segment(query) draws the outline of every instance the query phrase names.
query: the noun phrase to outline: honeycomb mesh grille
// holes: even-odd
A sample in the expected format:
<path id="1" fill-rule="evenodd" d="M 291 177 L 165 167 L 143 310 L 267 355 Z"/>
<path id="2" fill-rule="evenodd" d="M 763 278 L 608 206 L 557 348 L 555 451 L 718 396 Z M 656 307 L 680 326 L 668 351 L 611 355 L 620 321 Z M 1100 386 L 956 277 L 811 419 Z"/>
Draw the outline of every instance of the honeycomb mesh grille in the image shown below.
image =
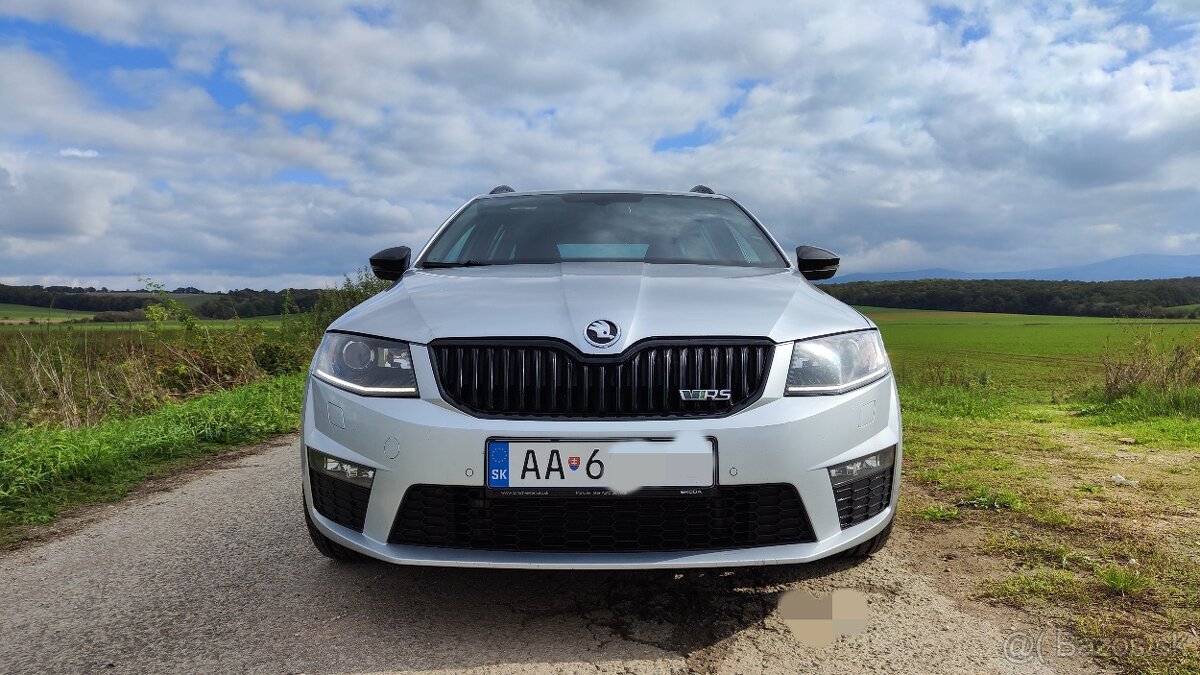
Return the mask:
<path id="1" fill-rule="evenodd" d="M 310 469 L 311 486 L 314 505 L 319 514 L 340 525 L 361 532 L 364 526 L 366 512 L 370 494 L 369 488 L 342 481 Z"/>
<path id="2" fill-rule="evenodd" d="M 851 481 L 835 488 L 834 493 L 841 528 L 845 529 L 858 524 L 882 512 L 890 503 L 892 484 L 892 469 Z"/>
<path id="3" fill-rule="evenodd" d="M 617 552 L 716 550 L 810 542 L 815 540 L 807 514 L 795 487 L 786 484 L 723 486 L 697 495 L 634 495 L 614 497 L 508 497 L 490 494 L 481 487 L 414 485 L 407 491 L 389 537 L 389 543 L 465 549 L 504 551 Z"/>
<path id="4" fill-rule="evenodd" d="M 774 347 L 769 340 L 698 338 L 689 340 L 650 340 L 617 355 L 582 355 L 569 345 L 552 341 L 489 340 L 485 345 L 473 340 L 436 340 L 429 345 L 441 393 L 454 405 L 482 417 L 554 417 L 580 419 L 639 417 L 721 417 L 751 404 L 761 395 Z M 684 400 L 679 390 L 728 390 L 729 399 Z"/>

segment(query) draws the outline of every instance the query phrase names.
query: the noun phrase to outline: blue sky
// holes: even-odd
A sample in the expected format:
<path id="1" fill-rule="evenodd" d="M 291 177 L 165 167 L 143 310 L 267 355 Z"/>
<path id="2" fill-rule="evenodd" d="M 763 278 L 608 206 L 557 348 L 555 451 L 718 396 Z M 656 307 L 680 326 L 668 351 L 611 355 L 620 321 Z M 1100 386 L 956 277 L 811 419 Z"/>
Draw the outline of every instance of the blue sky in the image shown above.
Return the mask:
<path id="1" fill-rule="evenodd" d="M 740 199 L 789 246 L 810 242 L 839 250 L 847 272 L 937 267 L 998 271 L 1083 263 L 1133 252 L 1199 254 L 1200 96 L 1200 6 L 1189 0 L 1091 4 L 958 2 L 814 3 L 612 4 L 518 2 L 495 5 L 306 1 L 293 10 L 259 2 L 219 0 L 202 5 L 111 2 L 0 0 L 0 283 L 73 283 L 129 287 L 140 273 L 174 284 L 214 288 L 323 285 L 357 269 L 374 250 L 398 244 L 419 246 L 455 205 L 502 182 L 521 189 L 624 188 L 684 189 L 701 182 Z"/>

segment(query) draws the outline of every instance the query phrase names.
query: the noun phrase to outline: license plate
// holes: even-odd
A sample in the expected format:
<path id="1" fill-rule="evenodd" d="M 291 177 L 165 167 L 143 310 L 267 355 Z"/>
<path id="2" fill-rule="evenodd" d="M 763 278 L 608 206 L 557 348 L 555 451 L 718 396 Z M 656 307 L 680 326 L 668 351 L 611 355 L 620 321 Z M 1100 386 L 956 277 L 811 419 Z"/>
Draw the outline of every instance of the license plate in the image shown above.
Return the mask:
<path id="1" fill-rule="evenodd" d="M 643 488 L 702 488 L 714 485 L 714 446 L 711 438 L 682 434 L 673 440 L 602 440 L 582 441 L 493 439 L 487 442 L 487 485 L 494 490 L 537 491 L 559 488 L 588 492 L 628 493 Z"/>

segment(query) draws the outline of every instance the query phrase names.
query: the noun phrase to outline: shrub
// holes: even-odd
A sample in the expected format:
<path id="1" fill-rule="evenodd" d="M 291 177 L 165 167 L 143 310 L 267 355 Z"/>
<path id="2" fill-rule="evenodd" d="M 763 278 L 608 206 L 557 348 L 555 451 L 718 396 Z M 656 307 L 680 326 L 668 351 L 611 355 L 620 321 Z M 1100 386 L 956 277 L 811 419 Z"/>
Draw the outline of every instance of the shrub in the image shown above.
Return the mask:
<path id="1" fill-rule="evenodd" d="M 127 311 L 110 311 L 100 312 L 92 316 L 91 321 L 100 323 L 111 322 L 123 323 L 124 322 L 141 322 L 147 319 L 145 310 L 141 309 L 135 309 Z"/>
<path id="2" fill-rule="evenodd" d="M 1104 372 L 1104 387 L 1084 393 L 1084 398 L 1100 404 L 1083 409 L 1082 414 L 1106 418 L 1114 421 L 1135 421 L 1158 417 L 1200 418 L 1200 335 L 1189 342 L 1164 344 L 1151 333 L 1135 340 L 1134 347 L 1127 352 L 1116 354 L 1107 350 L 1102 357 Z"/>
<path id="3" fill-rule="evenodd" d="M 318 341 L 330 324 L 339 317 L 359 304 L 390 287 L 392 282 L 377 279 L 367 268 L 361 268 L 356 273 L 355 278 L 345 277 L 343 283 L 339 286 L 324 290 L 320 294 L 312 310 L 303 316 L 310 335 L 314 341 Z"/>
<path id="4" fill-rule="evenodd" d="M 311 346 L 305 343 L 299 343 L 278 339 L 267 338 L 253 347 L 253 353 L 255 362 L 260 369 L 270 375 L 282 375 L 301 371 L 312 356 L 313 350 Z"/>
<path id="5" fill-rule="evenodd" d="M 1132 350 L 1117 356 L 1107 349 L 1102 358 L 1105 378 L 1103 395 L 1110 401 L 1144 392 L 1178 393 L 1200 389 L 1200 336 L 1189 343 L 1162 345 L 1152 333 L 1136 339 Z"/>

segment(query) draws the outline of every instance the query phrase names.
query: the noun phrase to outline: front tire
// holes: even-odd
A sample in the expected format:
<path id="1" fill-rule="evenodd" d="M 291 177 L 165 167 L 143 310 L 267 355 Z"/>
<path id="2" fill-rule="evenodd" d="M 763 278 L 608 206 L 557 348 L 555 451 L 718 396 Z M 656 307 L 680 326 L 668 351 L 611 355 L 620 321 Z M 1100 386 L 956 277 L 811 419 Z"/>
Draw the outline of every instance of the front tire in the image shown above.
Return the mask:
<path id="1" fill-rule="evenodd" d="M 304 514 L 308 532 L 316 549 L 324 556 L 341 563 L 356 563 L 369 562 L 371 558 L 335 542 L 327 537 L 317 529 L 311 517 L 306 504 L 304 504 Z"/>
<path id="2" fill-rule="evenodd" d="M 893 529 L 895 520 L 893 516 L 893 520 L 889 522 L 885 528 L 871 539 L 859 545 L 841 552 L 840 557 L 850 560 L 857 561 L 862 561 L 882 549 L 888 540 Z"/>

